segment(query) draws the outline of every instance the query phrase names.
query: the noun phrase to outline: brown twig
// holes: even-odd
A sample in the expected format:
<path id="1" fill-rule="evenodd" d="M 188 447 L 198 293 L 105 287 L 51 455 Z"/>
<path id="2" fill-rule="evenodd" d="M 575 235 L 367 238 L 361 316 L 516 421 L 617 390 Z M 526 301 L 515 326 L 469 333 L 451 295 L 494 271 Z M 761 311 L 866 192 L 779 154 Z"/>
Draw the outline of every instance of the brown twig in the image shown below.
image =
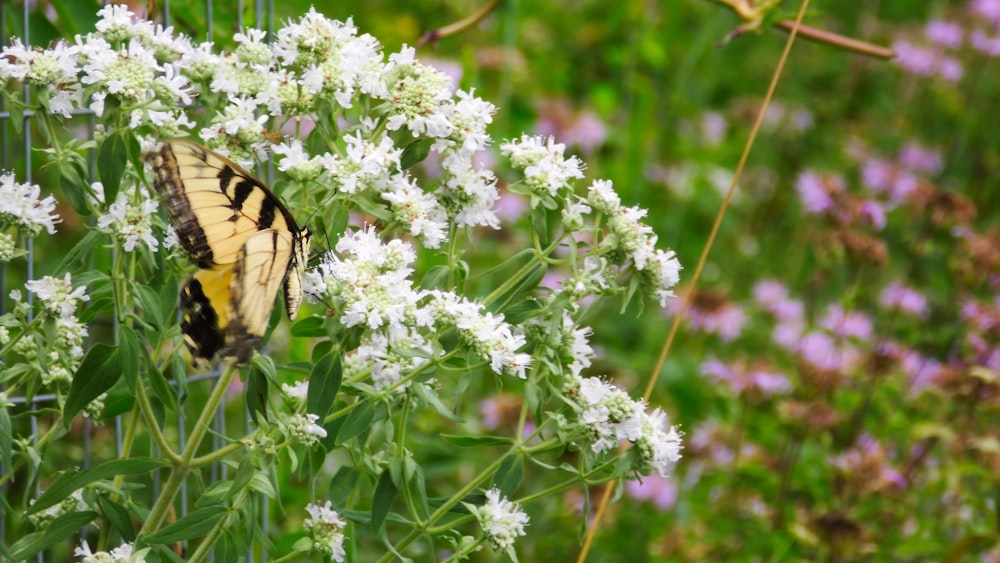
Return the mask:
<path id="1" fill-rule="evenodd" d="M 805 25 L 800 25 L 798 31 L 799 35 L 806 39 L 816 42 L 828 44 L 869 56 L 887 60 L 895 58 L 896 54 L 892 49 L 841 35 Z M 782 20 L 775 23 L 775 26 L 787 32 L 791 31 L 795 24 L 793 20 Z"/>
<path id="2" fill-rule="evenodd" d="M 416 45 L 418 49 L 422 46 L 428 43 L 435 43 L 441 39 L 461 33 L 477 24 L 488 15 L 497 8 L 501 0 L 491 0 L 486 4 L 480 10 L 469 16 L 459 21 L 444 27 L 438 28 L 424 34 L 418 41 Z"/>

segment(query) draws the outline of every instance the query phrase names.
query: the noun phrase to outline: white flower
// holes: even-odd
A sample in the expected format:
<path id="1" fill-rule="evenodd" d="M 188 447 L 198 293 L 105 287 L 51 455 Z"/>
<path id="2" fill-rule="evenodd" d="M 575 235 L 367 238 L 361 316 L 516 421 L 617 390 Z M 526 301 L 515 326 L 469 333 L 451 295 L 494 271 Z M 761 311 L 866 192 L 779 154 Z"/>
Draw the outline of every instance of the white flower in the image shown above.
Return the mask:
<path id="1" fill-rule="evenodd" d="M 616 213 L 621 206 L 621 202 L 620 198 L 614 190 L 611 180 L 595 180 L 589 189 L 588 196 L 589 203 L 597 210 L 606 214 Z"/>
<path id="2" fill-rule="evenodd" d="M 283 393 L 291 399 L 293 403 L 300 405 L 305 404 L 308 394 L 308 381 L 296 381 L 292 386 L 284 383 L 281 386 Z"/>
<path id="3" fill-rule="evenodd" d="M 360 344 L 355 353 L 347 356 L 344 361 L 344 375 L 349 378 L 370 374 L 376 389 L 380 391 L 392 388 L 397 392 L 404 392 L 410 385 L 409 381 L 399 384 L 405 373 L 412 372 L 429 361 L 432 351 L 431 347 L 422 336 L 411 330 L 408 334 L 400 334 L 398 330 L 391 338 L 381 333 L 372 333 Z M 393 351 L 393 348 L 407 350 L 408 354 L 402 355 Z M 427 357 L 415 356 L 412 351 L 423 351 Z"/>
<path id="4" fill-rule="evenodd" d="M 477 169 L 472 166 L 470 157 L 458 154 L 450 153 L 444 156 L 442 163 L 446 173 L 444 180 L 436 194 L 458 226 L 482 226 L 500 229 L 500 221 L 493 209 L 500 196 L 496 186 L 496 178 L 492 171 L 483 168 Z"/>
<path id="5" fill-rule="evenodd" d="M 133 544 L 127 543 L 123 544 L 109 552 L 100 551 L 96 553 L 91 552 L 88 544 L 84 542 L 74 550 L 74 555 L 82 558 L 80 563 L 146 563 L 145 555 L 149 552 L 151 548 L 145 548 L 135 552 Z"/>
<path id="6" fill-rule="evenodd" d="M 494 550 L 505 551 L 512 547 L 517 537 L 525 535 L 525 527 L 530 522 L 527 514 L 520 510 L 520 506 L 501 496 L 500 490 L 492 489 L 486 492 L 487 503 L 478 507 L 465 504 L 468 509 L 476 516 L 486 536 L 487 541 Z"/>
<path id="7" fill-rule="evenodd" d="M 556 143 L 552 136 L 544 140 L 541 136 L 531 136 L 524 134 L 519 140 L 506 142 L 501 145 L 501 154 L 509 156 L 512 166 L 523 170 L 526 184 L 534 190 L 555 196 L 559 189 L 568 185 L 569 180 L 583 177 L 583 163 L 575 156 L 565 158 L 565 144 Z"/>
<path id="8" fill-rule="evenodd" d="M 153 52 L 145 47 L 137 39 L 131 39 L 127 49 L 116 50 L 104 43 L 105 49 L 84 47 L 87 62 L 83 68 L 84 76 L 80 79 L 84 84 L 97 86 L 108 94 L 113 94 L 130 102 L 143 102 L 153 95 L 152 86 L 157 71 L 162 70 L 156 60 Z"/>
<path id="9" fill-rule="evenodd" d="M 474 96 L 474 89 L 469 92 L 457 91 L 455 95 L 457 99 L 455 103 L 442 106 L 442 110 L 446 111 L 448 119 L 452 125 L 452 133 L 448 138 L 436 141 L 433 148 L 441 152 L 450 149 L 466 156 L 487 148 L 491 142 L 491 138 L 486 132 L 486 128 L 492 121 L 496 108 L 493 104 Z"/>
<path id="10" fill-rule="evenodd" d="M 576 393 L 580 414 L 580 422 L 587 426 L 593 435 L 592 451 L 599 453 L 614 448 L 623 440 L 634 440 L 640 436 L 643 407 L 641 403 L 633 401 L 625 391 L 597 377 L 587 377 L 576 380 Z"/>
<path id="11" fill-rule="evenodd" d="M 639 451 L 642 465 L 641 470 L 645 475 L 654 470 L 662 477 L 667 477 L 675 464 L 681 457 L 681 435 L 675 426 L 669 425 L 667 415 L 657 407 L 651 414 L 644 413 L 641 417 L 641 436 L 633 442 Z"/>
<path id="12" fill-rule="evenodd" d="M 410 234 L 421 239 L 428 248 L 438 248 L 447 237 L 447 215 L 433 195 L 425 192 L 417 186 L 415 180 L 399 173 L 392 179 L 389 190 L 382 193 L 382 198 L 390 202 L 390 207 L 394 214 L 394 219 L 407 228 Z"/>
<path id="13" fill-rule="evenodd" d="M 135 198 L 125 191 L 119 191 L 115 203 L 110 205 L 108 213 L 99 217 L 97 224 L 99 228 L 110 230 L 121 241 L 126 252 L 133 252 L 140 241 L 145 243 L 150 250 L 156 252 L 159 242 L 153 231 L 152 224 L 152 216 L 156 214 L 159 206 L 156 200 L 152 199 L 144 189 L 137 188 L 140 200 L 137 205 L 132 202 Z M 135 193 L 135 189 L 129 191 Z"/>
<path id="14" fill-rule="evenodd" d="M 313 540 L 313 549 L 331 556 L 334 561 L 340 562 L 344 561 L 346 554 L 343 545 L 344 538 L 343 529 L 346 523 L 332 507 L 331 502 L 327 500 L 323 506 L 313 503 L 309 503 L 306 508 L 311 516 L 304 521 L 304 528 Z"/>
<path id="15" fill-rule="evenodd" d="M 389 62 L 385 68 L 385 82 L 388 93 L 387 97 L 391 102 L 388 109 L 388 119 L 385 127 L 390 131 L 398 130 L 405 125 L 414 136 L 426 136 L 434 138 L 448 137 L 453 133 L 455 125 L 449 120 L 449 115 L 453 113 L 451 95 L 451 81 L 449 77 L 436 69 L 415 61 L 415 48 L 404 46 L 400 52 L 390 55 Z"/>
<path id="16" fill-rule="evenodd" d="M 364 138 L 358 133 L 344 137 L 346 145 L 344 156 L 327 154 L 321 157 L 321 161 L 332 177 L 334 186 L 342 192 L 351 194 L 369 187 L 382 192 L 389 184 L 390 179 L 399 169 L 402 149 L 397 149 L 389 137 L 382 137 L 378 144 Z"/>
<path id="17" fill-rule="evenodd" d="M 300 181 L 313 180 L 323 172 L 323 157 L 310 157 L 301 141 L 297 139 L 293 139 L 289 142 L 277 144 L 272 147 L 273 152 L 283 156 L 278 165 L 279 170 L 287 173 L 290 178 Z"/>
<path id="18" fill-rule="evenodd" d="M 319 419 L 318 415 L 307 413 L 305 414 L 293 414 L 284 421 L 284 426 L 287 437 L 307 447 L 310 447 L 318 443 L 319 439 L 327 437 L 327 433 L 325 429 L 316 423 Z"/>
<path id="19" fill-rule="evenodd" d="M 37 236 L 44 229 L 50 234 L 56 233 L 55 224 L 61 222 L 61 218 L 54 212 L 56 204 L 55 198 L 51 195 L 40 199 L 40 188 L 37 184 L 17 183 L 13 172 L 7 172 L 0 175 L 0 225 L 15 225 L 24 229 L 24 233 L 31 237 Z"/>
<path id="20" fill-rule="evenodd" d="M 527 343 L 523 334 L 515 334 L 513 328 L 505 322 L 503 314 L 481 313 L 483 306 L 453 293 L 435 290 L 430 293 L 432 297 L 430 306 L 439 322 L 452 323 L 458 329 L 459 337 L 479 355 L 490 359 L 491 369 L 498 375 L 507 372 L 512 373 L 522 379 L 526 378 L 525 371 L 531 360 L 531 355 L 516 352 Z"/>
<path id="21" fill-rule="evenodd" d="M 71 274 L 67 272 L 62 280 L 51 276 L 46 276 L 39 280 L 31 280 L 26 283 L 26 288 L 42 301 L 47 310 L 63 318 L 75 318 L 75 312 L 78 301 L 88 301 L 89 297 L 86 293 L 86 287 L 72 288 Z"/>

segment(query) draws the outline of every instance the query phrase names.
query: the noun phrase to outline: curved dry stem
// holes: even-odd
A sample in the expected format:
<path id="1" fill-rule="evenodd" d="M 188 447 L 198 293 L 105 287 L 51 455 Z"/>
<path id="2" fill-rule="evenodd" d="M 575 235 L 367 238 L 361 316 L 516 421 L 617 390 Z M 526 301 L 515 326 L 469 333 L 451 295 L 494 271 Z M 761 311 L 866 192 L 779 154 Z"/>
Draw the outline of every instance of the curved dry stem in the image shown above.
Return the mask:
<path id="1" fill-rule="evenodd" d="M 471 15 L 457 22 L 431 31 L 426 33 L 420 38 L 416 44 L 417 49 L 428 43 L 435 43 L 441 39 L 459 34 L 474 26 L 497 8 L 501 0 L 491 0 L 479 10 Z"/>

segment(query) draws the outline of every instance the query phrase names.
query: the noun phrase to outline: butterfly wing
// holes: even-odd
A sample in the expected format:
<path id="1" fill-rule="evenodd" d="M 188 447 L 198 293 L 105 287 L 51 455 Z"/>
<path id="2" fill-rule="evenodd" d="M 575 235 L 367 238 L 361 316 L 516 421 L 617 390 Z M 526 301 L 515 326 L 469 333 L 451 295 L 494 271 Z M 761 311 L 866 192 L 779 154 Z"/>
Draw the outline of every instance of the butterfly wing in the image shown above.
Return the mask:
<path id="1" fill-rule="evenodd" d="M 183 314 L 182 329 L 189 347 L 196 358 L 212 359 L 217 353 L 236 356 L 239 362 L 245 363 L 263 336 L 280 286 L 284 284 L 286 313 L 293 320 L 302 301 L 302 277 L 308 255 L 310 233 L 308 229 L 299 229 L 289 211 L 265 186 L 233 161 L 192 142 L 173 139 L 146 156 L 154 171 L 154 187 L 161 197 L 181 244 L 202 268 L 182 286 L 181 307 Z"/>

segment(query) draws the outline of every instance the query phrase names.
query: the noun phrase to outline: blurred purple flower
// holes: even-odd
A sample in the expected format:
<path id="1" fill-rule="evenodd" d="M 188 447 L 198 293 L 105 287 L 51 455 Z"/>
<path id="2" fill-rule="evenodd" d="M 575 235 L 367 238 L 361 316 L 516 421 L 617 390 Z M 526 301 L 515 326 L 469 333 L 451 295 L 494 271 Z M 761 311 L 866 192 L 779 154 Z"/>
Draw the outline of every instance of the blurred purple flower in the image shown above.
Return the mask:
<path id="1" fill-rule="evenodd" d="M 728 385 L 734 394 L 741 395 L 747 392 L 758 392 L 765 397 L 787 392 L 792 388 L 786 375 L 758 367 L 748 368 L 745 361 L 737 361 L 727 365 L 714 357 L 710 357 L 700 365 L 700 372 L 711 377 L 716 381 Z"/>
<path id="2" fill-rule="evenodd" d="M 899 360 L 902 368 L 909 378 L 909 386 L 911 394 L 918 395 L 931 386 L 934 380 L 943 367 L 940 363 L 921 354 L 911 349 L 905 349 L 901 352 Z"/>
<path id="3" fill-rule="evenodd" d="M 865 219 L 877 230 L 882 230 L 886 224 L 886 210 L 883 204 L 874 200 L 867 200 L 862 202 L 860 210 L 861 217 Z"/>
<path id="4" fill-rule="evenodd" d="M 755 285 L 753 289 L 753 296 L 757 303 L 774 316 L 778 320 L 784 322 L 796 322 L 801 324 L 804 311 L 803 302 L 788 297 L 788 288 L 776 280 L 763 280 Z"/>
<path id="5" fill-rule="evenodd" d="M 719 112 L 710 111 L 702 114 L 700 127 L 702 140 L 705 145 L 709 147 L 717 146 L 725 137 L 727 131 L 728 125 L 726 118 Z"/>
<path id="6" fill-rule="evenodd" d="M 993 57 L 1000 56 L 1000 34 L 991 36 L 981 31 L 974 31 L 969 41 L 975 49 L 983 53 Z"/>
<path id="7" fill-rule="evenodd" d="M 830 192 L 844 192 L 843 180 L 838 177 L 832 177 L 832 180 L 812 171 L 806 171 L 799 175 L 795 186 L 807 212 L 814 213 L 826 213 L 832 208 L 834 202 Z"/>
<path id="8" fill-rule="evenodd" d="M 673 480 L 659 476 L 656 472 L 642 478 L 641 482 L 636 480 L 626 482 L 626 493 L 634 499 L 641 501 L 650 501 L 660 510 L 666 510 L 673 506 L 677 500 L 678 492 L 677 487 Z"/>
<path id="9" fill-rule="evenodd" d="M 607 137 L 607 129 L 595 112 L 588 110 L 584 110 L 577 115 L 575 120 L 564 131 L 560 140 L 568 145 L 576 145 L 584 152 L 590 153 L 603 145 Z"/>
<path id="10" fill-rule="evenodd" d="M 980 16 L 996 27 L 1000 27 L 1000 0 L 973 0 L 970 5 L 970 11 L 974 14 Z"/>
<path id="11" fill-rule="evenodd" d="M 905 145 L 900 151 L 898 158 L 901 165 L 915 171 L 925 173 L 931 175 L 936 175 L 941 171 L 942 165 L 942 158 L 938 151 L 924 147 L 917 143 L 911 142 Z"/>
<path id="12" fill-rule="evenodd" d="M 939 65 L 939 57 L 938 52 L 934 49 L 917 45 L 901 39 L 893 44 L 893 49 L 896 53 L 896 57 L 895 62 L 905 70 L 910 73 L 919 76 L 930 76 L 934 74 Z"/>
<path id="13" fill-rule="evenodd" d="M 842 338 L 853 337 L 863 341 L 870 340 L 872 333 L 872 321 L 866 314 L 856 311 L 846 312 L 840 304 L 832 304 L 827 309 L 825 316 L 818 323 L 836 336 Z"/>
<path id="14" fill-rule="evenodd" d="M 964 32 L 962 28 L 958 23 L 944 20 L 932 20 L 927 25 L 925 29 L 925 35 L 928 40 L 943 47 L 955 49 L 961 46 L 964 38 Z"/>
<path id="15" fill-rule="evenodd" d="M 496 209 L 497 215 L 501 220 L 507 223 L 512 223 L 516 221 L 528 211 L 529 205 L 524 197 L 507 191 L 503 191 L 497 203 Z"/>
<path id="16" fill-rule="evenodd" d="M 838 343 L 834 338 L 824 332 L 812 331 L 803 335 L 798 343 L 798 353 L 803 361 L 822 371 L 845 372 L 849 371 L 860 364 L 862 358 L 860 353 L 852 346 L 843 342 Z"/>
<path id="17" fill-rule="evenodd" d="M 695 296 L 686 311 L 685 315 L 693 330 L 717 335 L 724 341 L 731 341 L 738 337 L 749 320 L 742 307 L 717 295 L 703 292 Z M 666 314 L 675 315 L 679 312 L 682 300 L 674 299 L 667 305 Z"/>
<path id="18" fill-rule="evenodd" d="M 923 294 L 899 282 L 894 282 L 882 291 L 879 301 L 882 306 L 888 309 L 893 309 L 911 315 L 921 317 L 925 317 L 928 311 L 927 300 Z"/>
<path id="19" fill-rule="evenodd" d="M 775 344 L 793 353 L 797 352 L 800 340 L 805 330 L 805 326 L 802 320 L 792 319 L 780 320 L 774 328 L 772 334 L 772 339 Z"/>
<path id="20" fill-rule="evenodd" d="M 939 62 L 938 73 L 940 77 L 949 82 L 954 83 L 959 81 L 963 75 L 964 71 L 961 61 L 953 57 L 942 57 Z"/>

